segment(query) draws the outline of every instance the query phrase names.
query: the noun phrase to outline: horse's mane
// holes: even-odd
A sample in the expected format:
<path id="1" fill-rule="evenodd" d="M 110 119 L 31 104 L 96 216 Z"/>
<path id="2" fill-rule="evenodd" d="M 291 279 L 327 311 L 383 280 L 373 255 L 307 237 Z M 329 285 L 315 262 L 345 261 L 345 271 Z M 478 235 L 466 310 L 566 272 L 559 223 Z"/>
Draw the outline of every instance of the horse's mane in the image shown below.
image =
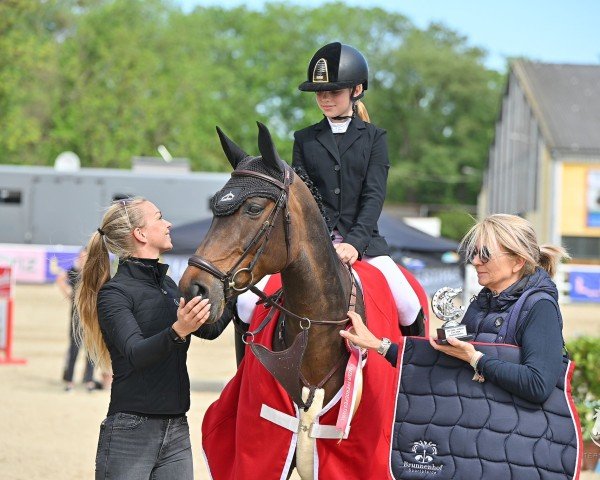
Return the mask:
<path id="1" fill-rule="evenodd" d="M 306 171 L 302 167 L 298 166 L 293 166 L 292 168 L 298 177 L 305 183 L 312 195 L 318 207 L 320 212 L 326 223 L 329 230 L 331 231 L 330 218 L 326 215 L 324 206 L 321 194 L 316 187 Z"/>

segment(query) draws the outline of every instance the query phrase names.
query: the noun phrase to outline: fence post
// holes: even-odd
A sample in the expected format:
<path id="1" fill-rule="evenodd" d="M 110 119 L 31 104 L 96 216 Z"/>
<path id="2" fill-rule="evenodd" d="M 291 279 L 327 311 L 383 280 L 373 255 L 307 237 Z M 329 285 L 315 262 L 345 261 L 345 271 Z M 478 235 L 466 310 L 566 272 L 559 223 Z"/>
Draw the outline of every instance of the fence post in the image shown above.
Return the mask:
<path id="1" fill-rule="evenodd" d="M 4 351 L 4 356 L 0 358 L 0 365 L 7 364 L 20 364 L 22 365 L 28 362 L 24 359 L 16 358 L 12 356 L 14 325 L 14 295 L 15 279 L 13 267 L 9 265 L 0 265 L 0 333 L 4 332 L 4 335 L 0 335 L 0 352 Z"/>

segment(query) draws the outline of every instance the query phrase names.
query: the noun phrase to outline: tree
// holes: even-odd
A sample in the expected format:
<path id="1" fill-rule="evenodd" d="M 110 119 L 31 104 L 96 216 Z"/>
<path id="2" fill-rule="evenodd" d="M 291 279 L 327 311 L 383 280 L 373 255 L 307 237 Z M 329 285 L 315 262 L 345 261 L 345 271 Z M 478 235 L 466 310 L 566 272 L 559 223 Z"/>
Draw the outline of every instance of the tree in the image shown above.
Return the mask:
<path id="1" fill-rule="evenodd" d="M 439 25 L 432 25 L 426 31 L 412 30 L 405 38 L 400 48 L 387 54 L 387 61 L 376 87 L 378 94 L 373 95 L 377 110 L 385 115 L 381 122 L 388 127 L 390 154 L 393 164 L 388 187 L 392 199 L 400 201 L 416 201 L 426 203 L 449 203 L 457 200 L 461 203 L 475 203 L 480 179 L 466 177 L 464 172 L 481 172 L 486 160 L 497 112 L 501 81 L 501 75 L 482 66 L 484 51 L 467 46 L 466 39 Z"/>
<path id="2" fill-rule="evenodd" d="M 59 41 L 64 31 L 69 26 L 70 16 L 65 8 L 68 2 L 57 0 L 42 2 L 34 0 L 8 0 L 0 3 L 0 149 L 3 153 L 4 161 L 12 163 L 44 164 L 51 161 L 52 115 L 59 95 L 58 86 L 60 79 L 58 64 Z"/>
<path id="3" fill-rule="evenodd" d="M 128 166 L 130 158 L 135 155 L 155 155 L 156 141 L 169 126 L 172 114 L 164 108 L 164 98 L 170 91 L 163 82 L 172 78 L 168 70 L 161 44 L 168 26 L 168 12 L 160 1 L 125 0 L 102 2 L 79 17 L 77 27 L 65 41 L 61 53 L 61 64 L 63 73 L 61 108 L 55 118 L 55 140 L 79 153 L 85 165 L 100 167 Z"/>
<path id="4" fill-rule="evenodd" d="M 492 135 L 500 96 L 501 76 L 483 66 L 485 52 L 469 45 L 467 39 L 440 25 L 418 30 L 402 15 L 375 8 L 352 7 L 340 2 L 309 8 L 271 2 L 258 11 L 245 8 L 199 7 L 186 14 L 165 0 L 26 0 L 2 2 L 0 8 L 0 63 L 0 142 L 5 162 L 50 163 L 62 149 L 78 152 L 84 166 L 129 168 L 131 156 L 156 154 L 156 146 L 165 144 L 174 156 L 189 157 L 195 170 L 228 170 L 214 128 L 218 124 L 250 154 L 257 153 L 255 120 L 263 121 L 270 127 L 282 158 L 291 161 L 292 132 L 322 118 L 312 94 L 298 91 L 297 86 L 306 79 L 308 62 L 318 47 L 335 40 L 355 46 L 367 56 L 370 68 L 369 88 L 364 99 L 373 122 L 387 130 L 391 164 L 388 200 L 435 203 L 474 203 Z"/>

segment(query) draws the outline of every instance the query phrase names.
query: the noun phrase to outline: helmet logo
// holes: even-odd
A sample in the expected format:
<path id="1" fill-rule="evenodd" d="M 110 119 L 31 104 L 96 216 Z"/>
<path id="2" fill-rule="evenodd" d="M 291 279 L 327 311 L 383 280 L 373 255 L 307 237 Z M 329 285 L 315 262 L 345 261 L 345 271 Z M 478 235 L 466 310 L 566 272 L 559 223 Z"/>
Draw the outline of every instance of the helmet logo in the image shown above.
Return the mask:
<path id="1" fill-rule="evenodd" d="M 313 82 L 325 82 L 325 83 L 329 82 L 329 79 L 327 63 L 325 58 L 320 58 L 316 63 L 313 72 Z"/>

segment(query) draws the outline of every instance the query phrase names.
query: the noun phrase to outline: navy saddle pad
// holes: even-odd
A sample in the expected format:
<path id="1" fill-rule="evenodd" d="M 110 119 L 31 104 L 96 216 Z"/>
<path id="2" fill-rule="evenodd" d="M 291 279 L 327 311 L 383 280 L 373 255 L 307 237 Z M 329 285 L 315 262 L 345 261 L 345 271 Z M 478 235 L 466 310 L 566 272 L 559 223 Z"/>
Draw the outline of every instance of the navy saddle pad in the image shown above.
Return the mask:
<path id="1" fill-rule="evenodd" d="M 569 381 L 573 365 L 566 358 L 563 365 L 563 373 L 550 397 L 542 404 L 534 404 L 509 393 L 488 381 L 481 383 L 472 380 L 474 371 L 467 363 L 434 350 L 426 339 L 406 338 L 400 349 L 402 365 L 390 457 L 391 474 L 398 480 L 427 479 L 496 480 L 559 480 L 577 477 L 581 464 L 581 437 L 575 417 L 576 413 L 570 394 Z M 520 348 L 499 344 L 477 344 L 477 349 L 506 361 L 519 363 Z"/>

